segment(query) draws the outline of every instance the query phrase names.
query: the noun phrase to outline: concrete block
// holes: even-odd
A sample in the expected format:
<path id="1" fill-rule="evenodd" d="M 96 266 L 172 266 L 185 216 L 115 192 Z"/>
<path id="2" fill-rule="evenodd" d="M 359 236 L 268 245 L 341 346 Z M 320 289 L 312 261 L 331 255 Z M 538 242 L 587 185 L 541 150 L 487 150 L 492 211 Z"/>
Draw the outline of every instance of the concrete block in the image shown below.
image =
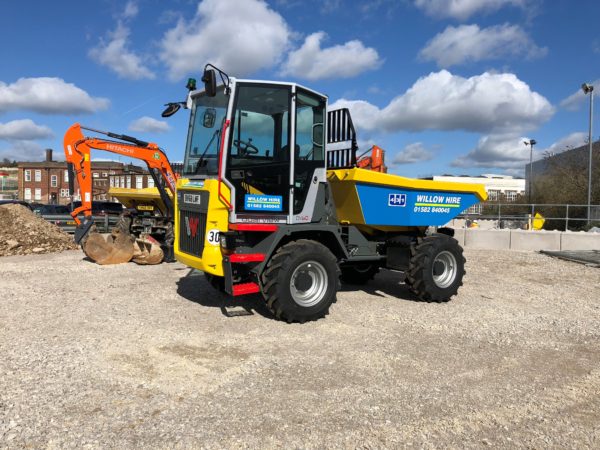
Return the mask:
<path id="1" fill-rule="evenodd" d="M 460 245 L 464 247 L 465 243 L 465 229 L 459 228 L 461 229 L 454 229 L 455 235 L 454 233 L 454 238 L 457 240 Z"/>
<path id="2" fill-rule="evenodd" d="M 563 232 L 561 236 L 561 250 L 600 250 L 600 233 L 571 232 Z"/>
<path id="3" fill-rule="evenodd" d="M 509 230 L 492 230 L 470 229 L 466 229 L 464 237 L 464 246 L 467 247 L 485 249 L 510 249 L 510 245 L 511 239 Z"/>
<path id="4" fill-rule="evenodd" d="M 549 250 L 560 250 L 561 246 L 561 232 L 555 231 L 533 231 L 511 230 L 511 250 L 526 250 L 530 251 Z"/>

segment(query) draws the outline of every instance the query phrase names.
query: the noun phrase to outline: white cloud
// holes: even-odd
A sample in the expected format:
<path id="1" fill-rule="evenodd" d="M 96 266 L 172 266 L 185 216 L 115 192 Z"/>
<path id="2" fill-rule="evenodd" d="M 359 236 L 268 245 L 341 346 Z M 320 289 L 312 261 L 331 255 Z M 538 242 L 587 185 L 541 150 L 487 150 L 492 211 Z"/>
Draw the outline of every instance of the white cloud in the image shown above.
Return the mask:
<path id="1" fill-rule="evenodd" d="M 7 84 L 0 81 L 0 113 L 13 110 L 27 110 L 45 114 L 67 114 L 90 113 L 106 109 L 110 103 L 108 99 L 96 97 L 91 97 L 88 93 L 74 85 L 59 78 L 40 77 L 38 78 L 22 78 L 11 84 Z"/>
<path id="2" fill-rule="evenodd" d="M 258 70 L 275 66 L 280 60 L 282 55 L 288 48 L 291 32 L 283 17 L 273 10 L 262 0 L 204 0 L 198 4 L 196 15 L 188 20 L 180 19 L 175 27 L 166 32 L 160 44 L 161 49 L 160 58 L 168 66 L 169 76 L 172 80 L 177 80 L 191 72 L 199 73 L 206 63 L 210 62 L 225 71 L 237 76 L 247 75 Z"/>
<path id="3" fill-rule="evenodd" d="M 6 158 L 10 160 L 23 161 L 42 161 L 44 158 L 44 151 L 43 147 L 36 143 L 31 141 L 15 141 L 10 143 L 9 147 L 5 148 L 0 148 L 0 160 Z"/>
<path id="4" fill-rule="evenodd" d="M 147 116 L 145 116 L 131 122 L 128 128 L 132 131 L 141 132 L 158 133 L 162 132 L 166 132 L 170 130 L 170 126 L 167 122 L 158 120 Z"/>
<path id="5" fill-rule="evenodd" d="M 392 165 L 396 165 L 409 164 L 426 161 L 433 159 L 433 151 L 426 149 L 424 145 L 420 142 L 416 142 L 408 145 L 401 151 L 394 156 L 391 163 Z"/>
<path id="6" fill-rule="evenodd" d="M 125 24 L 138 15 L 139 9 L 137 1 L 130 0 L 126 3 L 121 15 L 116 17 L 117 24 L 115 29 L 107 33 L 106 39 L 101 38 L 97 46 L 90 49 L 88 53 L 89 57 L 99 64 L 105 66 L 122 78 L 135 80 L 142 79 L 154 79 L 155 75 L 153 71 L 148 68 L 146 63 L 148 58 L 140 56 L 130 49 L 130 41 L 129 43 L 130 28 Z"/>
<path id="7" fill-rule="evenodd" d="M 122 16 L 126 19 L 129 19 L 134 17 L 138 15 L 139 9 L 138 5 L 136 1 L 131 0 L 126 3 L 124 11 Z"/>
<path id="8" fill-rule="evenodd" d="M 331 13 L 339 9 L 341 5 L 341 0 L 324 0 L 322 1 L 321 12 L 324 13 Z"/>
<path id="9" fill-rule="evenodd" d="M 560 102 L 560 106 L 565 109 L 570 111 L 574 111 L 578 110 L 585 101 L 589 95 L 584 94 L 583 90 L 580 88 L 569 96 Z M 600 89 L 600 78 L 591 83 L 594 87 L 594 94 L 598 96 L 598 92 Z"/>
<path id="10" fill-rule="evenodd" d="M 183 15 L 181 11 L 178 11 L 169 9 L 162 12 L 157 19 L 157 23 L 163 25 L 169 25 L 177 22 L 177 21 L 182 19 Z"/>
<path id="11" fill-rule="evenodd" d="M 506 6 L 512 6 L 524 8 L 530 4 L 531 0 L 415 0 L 414 5 L 422 10 L 428 15 L 437 18 L 452 18 L 460 20 L 465 20 L 474 15 L 480 13 L 488 13 L 496 11 Z"/>
<path id="12" fill-rule="evenodd" d="M 546 98 L 531 90 L 529 86 L 511 73 L 486 73 L 466 79 L 443 70 L 421 78 L 403 94 L 393 99 L 387 106 L 382 109 L 366 101 L 341 99 L 334 103 L 330 108 L 348 107 L 351 111 L 356 128 L 391 132 L 403 130 L 420 131 L 428 129 L 441 130 L 463 130 L 477 132 L 502 132 L 532 129 L 549 119 L 555 110 Z"/>
<path id="13" fill-rule="evenodd" d="M 52 130 L 48 127 L 35 124 L 31 119 L 23 119 L 21 120 L 15 120 L 5 123 L 0 123 L 0 139 L 11 140 L 29 140 L 49 138 L 53 136 Z"/>
<path id="14" fill-rule="evenodd" d="M 579 147 L 585 144 L 588 140 L 588 133 L 584 132 L 574 132 L 560 139 L 547 148 L 539 150 L 543 153 L 555 154 L 560 153 L 567 150 Z"/>
<path id="15" fill-rule="evenodd" d="M 536 45 L 522 28 L 516 25 L 503 24 L 481 29 L 476 25 L 449 26 L 443 31 L 430 40 L 424 48 L 420 51 L 419 56 L 424 61 L 435 61 L 439 67 L 448 67 L 470 61 L 478 61 L 496 59 L 504 57 L 515 57 L 534 58 L 544 56 L 547 52 L 547 48 L 541 48 Z"/>
<path id="16" fill-rule="evenodd" d="M 530 162 L 530 147 L 523 143 L 531 138 L 509 133 L 504 134 L 493 134 L 481 137 L 475 149 L 453 161 L 451 166 L 458 167 L 478 167 L 512 169 L 522 172 L 524 166 Z M 583 145 L 587 137 L 587 133 L 575 132 L 560 139 L 548 147 L 534 146 L 533 161 L 541 159 L 547 154 L 554 154 Z"/>
<path id="17" fill-rule="evenodd" d="M 151 79 L 155 79 L 155 74 L 147 68 L 142 58 L 129 49 L 129 45 L 128 41 L 130 32 L 129 28 L 119 21 L 115 30 L 109 33 L 107 42 L 101 39 L 99 45 L 89 50 L 89 56 L 96 62 L 107 67 L 114 72 L 120 77 L 134 80 L 146 78 Z"/>
<path id="18" fill-rule="evenodd" d="M 529 147 L 524 146 L 524 142 L 528 138 L 512 133 L 501 133 L 482 136 L 479 141 L 476 147 L 467 154 L 459 157 L 453 161 L 451 165 L 455 167 L 476 167 L 514 169 L 521 168 L 525 163 L 529 161 Z"/>
<path id="19" fill-rule="evenodd" d="M 308 36 L 301 47 L 289 53 L 287 59 L 282 66 L 281 74 L 312 80 L 331 78 L 347 78 L 355 76 L 365 71 L 378 68 L 382 63 L 376 50 L 370 47 L 365 47 L 361 41 L 357 40 L 348 41 L 344 44 L 325 48 L 321 48 L 321 42 L 327 35 L 323 32 L 317 32 Z"/>

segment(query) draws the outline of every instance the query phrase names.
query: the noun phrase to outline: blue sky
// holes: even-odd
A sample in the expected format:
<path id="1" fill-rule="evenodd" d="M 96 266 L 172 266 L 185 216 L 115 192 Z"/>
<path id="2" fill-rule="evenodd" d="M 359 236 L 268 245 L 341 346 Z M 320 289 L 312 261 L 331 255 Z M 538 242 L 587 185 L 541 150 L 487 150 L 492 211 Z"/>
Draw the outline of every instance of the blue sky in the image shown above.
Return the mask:
<path id="1" fill-rule="evenodd" d="M 537 139 L 536 157 L 584 143 L 588 127 L 588 99 L 579 92 L 582 82 L 594 83 L 600 90 L 600 3 L 593 0 L 369 0 L 355 1 L 331 0 L 218 0 L 188 1 L 134 0 L 127 2 L 109 0 L 43 2 L 26 0 L 3 3 L 0 26 L 0 158 L 40 160 L 47 146 L 62 154 L 62 136 L 70 124 L 77 122 L 97 128 L 129 134 L 158 143 L 174 162 L 182 160 L 188 123 L 187 110 L 165 120 L 160 117 L 164 102 L 184 100 L 187 76 L 200 78 L 203 65 L 209 61 L 238 77 L 295 81 L 329 95 L 330 104 L 351 108 L 363 150 L 374 142 L 386 150 L 386 160 L 392 172 L 417 177 L 443 173 L 464 174 L 497 173 L 521 175 L 530 155 L 522 140 L 529 138 Z M 600 133 L 600 123 L 595 119 L 595 140 Z M 96 157 L 111 158 L 109 154 L 97 152 Z"/>

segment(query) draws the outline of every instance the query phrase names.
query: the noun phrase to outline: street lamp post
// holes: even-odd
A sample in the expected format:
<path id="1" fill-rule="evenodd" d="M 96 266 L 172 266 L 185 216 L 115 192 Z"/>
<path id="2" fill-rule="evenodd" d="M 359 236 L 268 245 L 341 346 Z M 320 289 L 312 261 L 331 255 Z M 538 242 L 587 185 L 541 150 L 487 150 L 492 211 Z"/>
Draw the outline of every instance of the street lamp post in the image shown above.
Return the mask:
<path id="1" fill-rule="evenodd" d="M 533 173 L 532 158 L 533 152 L 533 148 L 537 143 L 535 139 L 531 139 L 528 141 L 524 141 L 525 146 L 530 146 L 530 167 L 529 178 L 528 195 L 529 203 L 532 203 L 532 195 Z"/>
<path id="2" fill-rule="evenodd" d="M 583 83 L 582 88 L 585 95 L 590 94 L 589 121 L 589 134 L 588 138 L 589 142 L 589 153 L 588 176 L 588 196 L 587 200 L 588 208 L 587 214 L 588 224 L 589 224 L 591 217 L 591 209 L 592 167 L 592 154 L 593 142 L 592 135 L 593 113 L 594 86 L 587 83 Z"/>

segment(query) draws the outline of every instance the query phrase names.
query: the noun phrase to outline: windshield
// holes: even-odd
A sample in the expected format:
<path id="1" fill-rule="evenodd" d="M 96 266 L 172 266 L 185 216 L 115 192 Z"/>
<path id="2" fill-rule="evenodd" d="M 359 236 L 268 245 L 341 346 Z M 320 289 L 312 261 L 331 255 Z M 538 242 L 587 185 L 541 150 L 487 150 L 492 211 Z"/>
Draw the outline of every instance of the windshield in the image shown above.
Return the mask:
<path id="1" fill-rule="evenodd" d="M 223 89 L 219 89 L 216 97 L 207 97 L 204 92 L 194 97 L 190 120 L 190 125 L 185 154 L 183 174 L 188 176 L 198 174 L 204 174 L 213 175 L 218 173 L 218 154 L 222 127 L 226 114 L 229 97 L 225 95 Z"/>

